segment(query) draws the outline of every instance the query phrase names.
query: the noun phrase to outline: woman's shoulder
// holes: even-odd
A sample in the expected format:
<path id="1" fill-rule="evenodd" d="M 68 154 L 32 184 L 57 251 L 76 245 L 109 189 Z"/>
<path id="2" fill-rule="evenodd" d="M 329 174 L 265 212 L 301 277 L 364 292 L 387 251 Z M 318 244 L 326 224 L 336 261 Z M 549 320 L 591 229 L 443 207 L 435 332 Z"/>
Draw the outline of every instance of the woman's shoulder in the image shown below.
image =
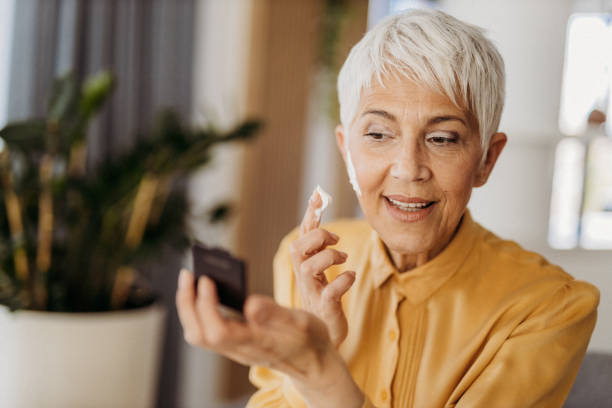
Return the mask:
<path id="1" fill-rule="evenodd" d="M 483 227 L 479 226 L 482 230 L 478 246 L 479 257 L 483 272 L 492 274 L 497 281 L 512 281 L 515 285 L 544 286 L 550 289 L 556 289 L 566 293 L 581 294 L 588 297 L 592 297 L 596 304 L 599 298 L 599 292 L 597 288 L 587 282 L 577 280 L 560 266 L 551 262 L 544 256 L 534 251 L 528 250 L 515 241 L 501 238 Z"/>

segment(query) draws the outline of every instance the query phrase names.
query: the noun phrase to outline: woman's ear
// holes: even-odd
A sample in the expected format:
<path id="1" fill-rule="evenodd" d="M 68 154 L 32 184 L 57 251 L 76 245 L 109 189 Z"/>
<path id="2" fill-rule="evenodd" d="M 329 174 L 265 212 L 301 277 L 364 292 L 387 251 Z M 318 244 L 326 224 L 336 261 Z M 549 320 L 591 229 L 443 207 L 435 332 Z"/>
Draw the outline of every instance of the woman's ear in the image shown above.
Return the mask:
<path id="1" fill-rule="evenodd" d="M 336 126 L 335 131 L 337 146 L 342 156 L 346 163 L 346 151 L 344 143 L 345 141 L 345 137 L 346 137 L 344 128 L 342 124 L 340 124 Z"/>
<path id="2" fill-rule="evenodd" d="M 489 145 L 486 158 L 484 162 L 480 167 L 474 183 L 474 187 L 480 187 L 486 183 L 497 161 L 507 142 L 507 137 L 505 133 L 498 132 L 492 135 Z"/>

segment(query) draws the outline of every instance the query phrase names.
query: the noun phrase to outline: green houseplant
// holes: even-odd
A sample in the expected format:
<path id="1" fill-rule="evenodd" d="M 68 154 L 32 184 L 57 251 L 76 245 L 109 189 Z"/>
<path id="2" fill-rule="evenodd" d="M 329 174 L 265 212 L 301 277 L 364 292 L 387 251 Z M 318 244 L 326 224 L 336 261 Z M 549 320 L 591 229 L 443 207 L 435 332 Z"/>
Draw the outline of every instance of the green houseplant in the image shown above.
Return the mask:
<path id="1" fill-rule="evenodd" d="M 0 133 L 5 145 L 0 155 L 0 173 L 3 198 L 0 202 L 0 303 L 16 309 L 80 312 L 100 311 L 137 307 L 151 301 L 151 294 L 136 290 L 132 284 L 137 276 L 134 267 L 138 261 L 157 252 L 162 245 L 171 245 L 181 250 L 189 244 L 189 237 L 184 222 L 187 206 L 184 189 L 175 182 L 210 161 L 212 148 L 216 145 L 251 137 L 259 125 L 254 121 L 246 121 L 228 133 L 220 134 L 213 129 L 189 129 L 181 124 L 177 116 L 170 112 L 163 113 L 153 131 L 125 155 L 107 160 L 94 168 L 87 166 L 86 132 L 89 122 L 102 107 L 112 90 L 114 81 L 108 71 L 88 78 L 81 86 L 71 75 L 56 80 L 46 117 L 8 124 Z M 223 216 L 228 209 L 224 204 L 210 211 L 213 221 Z"/>
<path id="2" fill-rule="evenodd" d="M 247 139 L 254 135 L 259 125 L 256 121 L 246 121 L 228 132 L 217 132 L 214 128 L 194 129 L 184 126 L 173 112 L 164 112 L 149 134 L 143 135 L 131 151 L 93 166 L 87 159 L 87 130 L 90 122 L 105 104 L 115 84 L 111 74 L 103 72 L 80 82 L 70 74 L 55 81 L 46 117 L 11 123 L 1 130 L 0 177 L 0 333 L 0 406 L 148 406 L 152 405 L 165 311 L 155 302 L 155 295 L 144 285 L 137 267 L 145 259 L 149 260 L 169 245 L 178 250 L 184 250 L 191 243 L 184 219 L 190 208 L 183 181 L 192 171 L 210 162 L 213 147 L 220 144 Z M 208 214 L 213 222 L 225 217 L 229 207 L 221 203 Z"/>

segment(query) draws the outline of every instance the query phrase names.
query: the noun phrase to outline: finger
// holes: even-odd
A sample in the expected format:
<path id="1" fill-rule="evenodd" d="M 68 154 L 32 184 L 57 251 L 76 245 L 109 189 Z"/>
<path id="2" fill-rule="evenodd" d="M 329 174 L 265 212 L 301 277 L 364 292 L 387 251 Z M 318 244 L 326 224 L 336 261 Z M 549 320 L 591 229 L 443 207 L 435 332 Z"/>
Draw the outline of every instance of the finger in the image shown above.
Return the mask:
<path id="1" fill-rule="evenodd" d="M 249 360 L 248 356 L 244 356 L 233 350 L 224 350 L 220 347 L 216 347 L 207 342 L 204 335 L 203 324 L 196 305 L 206 303 L 207 309 L 214 303 L 215 311 L 217 298 L 214 288 L 214 283 L 210 282 L 203 284 L 207 287 L 201 289 L 202 296 L 198 295 L 196 299 L 193 274 L 187 270 L 182 270 L 179 279 L 179 287 L 177 291 L 176 301 L 179 318 L 185 332 L 185 339 L 189 344 L 210 347 L 218 351 L 222 351 L 227 357 L 244 364 L 251 364 L 254 360 Z M 232 334 L 231 339 L 233 341 L 240 340 L 243 344 L 248 341 L 247 329 L 235 326 L 234 322 L 227 322 L 228 332 Z M 232 342 L 226 339 L 212 339 L 219 343 L 223 340 L 228 344 Z M 199 288 L 203 285 L 199 283 Z"/>
<path id="2" fill-rule="evenodd" d="M 218 297 L 215 284 L 211 279 L 206 276 L 202 276 L 198 279 L 197 288 L 198 293 L 197 304 L 197 311 L 202 321 L 206 321 L 207 325 L 224 325 L 224 320 L 217 308 L 218 302 Z"/>
<path id="3" fill-rule="evenodd" d="M 302 222 L 300 226 L 300 235 L 303 235 L 314 229 L 318 227 L 320 223 L 320 219 L 316 219 L 315 210 L 319 208 L 323 205 L 322 199 L 316 189 L 312 194 L 309 200 L 307 209 L 303 218 Z"/>
<path id="4" fill-rule="evenodd" d="M 339 240 L 338 235 L 321 228 L 317 228 L 303 235 L 292 243 L 290 249 L 292 257 L 296 262 L 301 263 L 305 259 L 311 256 L 319 251 L 323 248 L 330 245 L 335 245 Z"/>
<path id="5" fill-rule="evenodd" d="M 327 248 L 322 251 L 312 256 L 303 262 L 300 267 L 300 273 L 303 278 L 313 278 L 326 285 L 327 280 L 324 274 L 324 271 L 331 266 L 341 264 L 345 262 L 348 256 L 346 253 L 331 248 Z"/>
<path id="6" fill-rule="evenodd" d="M 243 342 L 249 337 L 249 333 L 244 325 L 230 319 L 223 318 L 218 308 L 218 298 L 216 288 L 214 282 L 206 276 L 203 276 L 198 279 L 198 295 L 196 305 L 196 312 L 201 326 L 205 328 L 204 336 L 208 344 L 214 348 L 221 349 L 228 345 Z"/>
<path id="7" fill-rule="evenodd" d="M 346 271 L 337 277 L 325 287 L 322 293 L 322 297 L 327 300 L 333 302 L 339 303 L 342 297 L 350 288 L 353 284 L 355 280 L 355 271 Z"/>
<path id="8" fill-rule="evenodd" d="M 279 305 L 269 297 L 260 295 L 250 295 L 245 302 L 244 313 L 247 321 L 257 326 L 276 325 L 289 323 L 291 320 L 291 314 L 289 310 Z"/>
<path id="9" fill-rule="evenodd" d="M 186 269 L 182 269 L 179 275 L 179 283 L 176 295 L 176 304 L 179 320 L 183 328 L 184 336 L 185 340 L 192 345 L 201 344 L 203 340 L 202 336 L 202 332 L 195 308 L 195 301 L 194 278 L 192 273 Z"/>

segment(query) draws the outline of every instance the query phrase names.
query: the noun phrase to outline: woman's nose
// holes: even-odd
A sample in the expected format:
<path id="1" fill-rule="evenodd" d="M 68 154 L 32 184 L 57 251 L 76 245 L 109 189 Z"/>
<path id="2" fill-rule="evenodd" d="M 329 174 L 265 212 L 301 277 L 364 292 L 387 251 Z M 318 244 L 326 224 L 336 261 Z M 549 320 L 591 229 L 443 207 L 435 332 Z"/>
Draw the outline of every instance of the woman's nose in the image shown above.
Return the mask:
<path id="1" fill-rule="evenodd" d="M 428 180 L 431 176 L 431 172 L 427 158 L 423 148 L 415 141 L 409 141 L 402 144 L 394 154 L 393 161 L 390 172 L 391 176 L 399 180 L 411 182 L 422 182 Z"/>

